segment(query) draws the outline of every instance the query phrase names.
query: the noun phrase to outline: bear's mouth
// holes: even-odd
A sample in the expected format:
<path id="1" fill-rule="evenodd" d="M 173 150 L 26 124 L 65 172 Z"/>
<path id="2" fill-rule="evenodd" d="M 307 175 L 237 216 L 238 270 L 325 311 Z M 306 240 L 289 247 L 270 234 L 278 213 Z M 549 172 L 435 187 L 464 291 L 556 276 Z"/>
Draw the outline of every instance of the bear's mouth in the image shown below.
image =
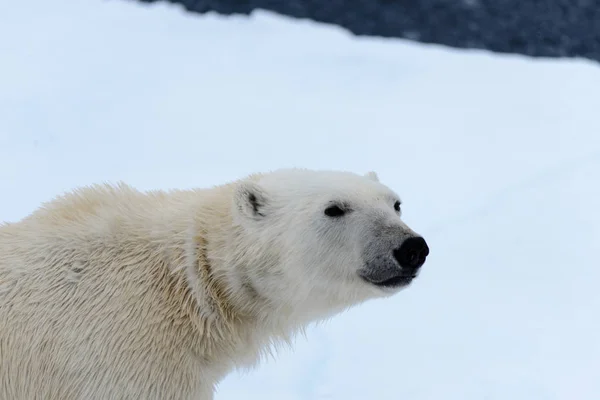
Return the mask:
<path id="1" fill-rule="evenodd" d="M 416 276 L 400 276 L 393 277 L 385 280 L 381 282 L 374 282 L 375 285 L 383 287 L 390 287 L 394 288 L 395 287 L 404 286 L 410 284 L 412 281 Z"/>
<path id="2" fill-rule="evenodd" d="M 396 288 L 406 286 L 410 284 L 416 277 L 416 275 L 407 275 L 399 274 L 394 276 L 393 276 L 383 280 L 378 280 L 370 279 L 369 276 L 362 275 L 362 278 L 366 281 L 376 286 L 386 288 Z"/>

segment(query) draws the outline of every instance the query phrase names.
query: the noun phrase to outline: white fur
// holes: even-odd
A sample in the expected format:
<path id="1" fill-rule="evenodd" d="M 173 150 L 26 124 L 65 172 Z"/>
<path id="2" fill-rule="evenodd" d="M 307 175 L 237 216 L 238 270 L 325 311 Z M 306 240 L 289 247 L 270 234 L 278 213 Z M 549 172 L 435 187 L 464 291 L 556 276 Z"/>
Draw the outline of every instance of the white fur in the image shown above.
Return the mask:
<path id="1" fill-rule="evenodd" d="M 381 226 L 395 224 L 410 233 L 393 208 L 397 195 L 379 182 L 375 172 L 363 176 L 342 172 L 290 169 L 254 176 L 210 189 L 142 193 L 126 185 L 99 185 L 83 188 L 53 200 L 19 222 L 0 226 L 0 399 L 20 400 L 169 399 L 212 400 L 216 383 L 235 367 L 251 367 L 280 343 L 289 343 L 309 322 L 321 320 L 368 299 L 391 295 L 398 290 L 384 290 L 362 281 L 355 272 L 364 265 L 364 243 Z M 354 210 L 344 219 L 331 219 L 322 212 L 331 201 L 343 202 Z"/>

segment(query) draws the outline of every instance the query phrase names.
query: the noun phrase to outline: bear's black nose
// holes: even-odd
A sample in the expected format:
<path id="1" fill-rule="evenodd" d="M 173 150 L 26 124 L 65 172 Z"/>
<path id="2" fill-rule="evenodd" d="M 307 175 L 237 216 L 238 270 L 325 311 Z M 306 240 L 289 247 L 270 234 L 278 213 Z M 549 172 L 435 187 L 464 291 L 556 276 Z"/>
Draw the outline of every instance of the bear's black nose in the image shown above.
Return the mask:
<path id="1" fill-rule="evenodd" d="M 405 239 L 399 248 L 394 251 L 394 257 L 403 270 L 403 274 L 413 274 L 423 265 L 429 253 L 429 249 L 425 240 L 420 236 L 418 237 L 412 237 Z"/>

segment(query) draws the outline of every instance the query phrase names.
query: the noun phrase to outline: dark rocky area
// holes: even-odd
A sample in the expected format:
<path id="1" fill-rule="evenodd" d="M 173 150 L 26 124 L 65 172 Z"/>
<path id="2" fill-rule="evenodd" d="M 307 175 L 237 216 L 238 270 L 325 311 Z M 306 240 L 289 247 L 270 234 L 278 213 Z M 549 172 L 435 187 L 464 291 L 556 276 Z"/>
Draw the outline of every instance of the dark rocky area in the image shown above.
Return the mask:
<path id="1" fill-rule="evenodd" d="M 357 35 L 404 38 L 427 43 L 434 43 L 459 48 L 476 48 L 505 53 L 515 53 L 536 57 L 579 57 L 600 61 L 600 0 L 137 0 L 144 2 L 167 1 L 180 4 L 188 11 L 198 13 L 215 12 L 223 14 L 250 14 L 253 10 L 262 9 L 297 18 L 304 18 L 340 26 Z"/>

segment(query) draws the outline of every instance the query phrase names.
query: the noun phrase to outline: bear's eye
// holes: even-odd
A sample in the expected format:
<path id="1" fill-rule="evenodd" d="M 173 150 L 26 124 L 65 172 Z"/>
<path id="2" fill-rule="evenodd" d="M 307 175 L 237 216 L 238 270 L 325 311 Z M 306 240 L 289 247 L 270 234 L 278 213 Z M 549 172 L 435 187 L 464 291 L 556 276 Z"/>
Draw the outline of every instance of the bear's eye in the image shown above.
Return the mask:
<path id="1" fill-rule="evenodd" d="M 324 214 L 330 217 L 339 217 L 344 215 L 346 211 L 339 206 L 337 205 L 333 205 L 328 207 L 324 210 Z"/>
<path id="2" fill-rule="evenodd" d="M 401 204 L 400 201 L 396 201 L 394 204 L 394 208 L 396 212 L 400 212 L 400 208 Z"/>

